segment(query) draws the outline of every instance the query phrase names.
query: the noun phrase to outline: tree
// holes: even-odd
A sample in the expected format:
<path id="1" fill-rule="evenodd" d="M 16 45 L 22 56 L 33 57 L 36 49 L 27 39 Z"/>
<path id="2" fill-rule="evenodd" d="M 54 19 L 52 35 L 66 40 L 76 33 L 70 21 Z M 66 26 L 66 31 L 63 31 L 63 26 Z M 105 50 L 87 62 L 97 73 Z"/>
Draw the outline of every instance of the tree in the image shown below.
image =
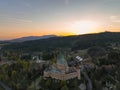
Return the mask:
<path id="1" fill-rule="evenodd" d="M 44 88 L 45 84 L 44 86 L 45 82 L 45 81 L 43 77 L 40 77 L 40 83 L 39 83 L 42 88 Z"/>
<path id="2" fill-rule="evenodd" d="M 77 89 L 78 85 L 77 79 L 75 79 L 74 82 L 75 89 Z"/>
<path id="3" fill-rule="evenodd" d="M 69 90 L 67 86 L 68 85 L 64 85 L 61 89 L 62 90 Z"/>
<path id="4" fill-rule="evenodd" d="M 62 87 L 66 85 L 66 81 L 62 80 L 60 84 L 61 86 Z"/>
<path id="5" fill-rule="evenodd" d="M 3 78 L 3 75 L 1 73 L 0 75 L 0 79 L 2 82 Z"/>
<path id="6" fill-rule="evenodd" d="M 15 80 L 16 82 L 17 76 L 17 72 L 14 70 L 13 70 L 11 75 L 13 80 Z"/>
<path id="7" fill-rule="evenodd" d="M 0 61 L 2 61 L 1 56 L 0 57 Z"/>
<path id="8" fill-rule="evenodd" d="M 116 86 L 116 90 L 120 90 L 120 83 L 117 83 Z"/>
<path id="9" fill-rule="evenodd" d="M 100 47 L 92 47 L 90 48 L 89 48 L 87 52 L 89 56 L 93 59 L 93 63 L 98 64 L 96 65 L 100 65 L 100 61 L 97 59 L 100 58 L 106 55 L 106 52 L 104 48 Z"/>
<path id="10" fill-rule="evenodd" d="M 108 57 L 110 63 L 115 64 L 119 63 L 120 59 L 120 52 L 116 51 L 111 51 L 113 52 L 109 52 Z"/>
<path id="11" fill-rule="evenodd" d="M 51 82 L 50 80 L 47 80 L 45 84 L 45 86 L 48 90 L 50 88 Z"/>

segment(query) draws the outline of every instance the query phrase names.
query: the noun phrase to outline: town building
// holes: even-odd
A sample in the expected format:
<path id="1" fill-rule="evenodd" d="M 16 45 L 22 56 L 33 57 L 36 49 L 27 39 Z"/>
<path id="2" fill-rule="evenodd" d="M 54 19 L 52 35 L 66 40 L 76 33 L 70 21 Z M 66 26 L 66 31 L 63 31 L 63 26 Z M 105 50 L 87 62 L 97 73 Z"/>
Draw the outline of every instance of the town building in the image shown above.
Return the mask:
<path id="1" fill-rule="evenodd" d="M 80 79 L 81 78 L 80 75 L 80 68 L 78 67 L 79 68 L 72 66 L 73 67 L 69 67 L 67 61 L 64 56 L 65 55 L 60 54 L 57 56 L 57 60 L 55 64 L 53 64 L 47 68 L 46 68 L 44 72 L 44 76 L 45 78 L 50 77 L 54 79 L 61 80 L 67 80 L 71 79 L 76 78 Z"/>

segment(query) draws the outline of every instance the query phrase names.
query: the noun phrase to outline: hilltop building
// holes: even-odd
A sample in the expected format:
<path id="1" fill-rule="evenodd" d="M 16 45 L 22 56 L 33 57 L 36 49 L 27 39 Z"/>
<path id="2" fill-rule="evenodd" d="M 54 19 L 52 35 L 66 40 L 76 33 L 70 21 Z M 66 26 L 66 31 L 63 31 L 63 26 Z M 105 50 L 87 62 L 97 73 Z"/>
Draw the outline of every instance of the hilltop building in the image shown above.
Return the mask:
<path id="1" fill-rule="evenodd" d="M 57 62 L 49 67 L 50 68 L 46 68 L 44 72 L 44 77 L 50 77 L 54 79 L 61 80 L 67 80 L 72 79 L 77 77 L 78 79 L 82 78 L 80 76 L 80 68 L 73 67 L 69 67 L 67 62 L 65 58 L 64 59 L 64 55 L 60 54 L 57 56 Z"/>

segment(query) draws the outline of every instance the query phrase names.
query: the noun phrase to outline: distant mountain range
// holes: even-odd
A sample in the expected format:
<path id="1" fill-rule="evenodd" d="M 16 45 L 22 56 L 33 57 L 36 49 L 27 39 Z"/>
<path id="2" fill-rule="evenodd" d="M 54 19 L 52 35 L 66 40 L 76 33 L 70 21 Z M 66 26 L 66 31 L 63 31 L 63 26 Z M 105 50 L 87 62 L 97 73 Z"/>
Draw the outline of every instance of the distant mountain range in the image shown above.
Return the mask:
<path id="1" fill-rule="evenodd" d="M 114 43 L 120 44 L 120 32 L 104 32 L 100 33 L 90 34 L 81 35 L 65 36 L 61 37 L 51 36 L 54 38 L 49 38 L 49 37 L 46 39 L 39 39 L 31 41 L 27 41 L 23 42 L 12 43 L 8 45 L 3 46 L 3 49 L 6 50 L 15 50 L 36 51 L 48 50 L 52 50 L 60 48 L 71 48 L 72 50 L 85 49 L 89 48 L 90 47 L 97 46 L 106 47 Z"/>
<path id="2" fill-rule="evenodd" d="M 53 37 L 58 37 L 55 35 L 45 35 L 43 36 L 30 36 L 18 38 L 10 40 L 0 41 L 3 42 L 22 42 L 34 40 L 43 39 L 47 39 Z"/>

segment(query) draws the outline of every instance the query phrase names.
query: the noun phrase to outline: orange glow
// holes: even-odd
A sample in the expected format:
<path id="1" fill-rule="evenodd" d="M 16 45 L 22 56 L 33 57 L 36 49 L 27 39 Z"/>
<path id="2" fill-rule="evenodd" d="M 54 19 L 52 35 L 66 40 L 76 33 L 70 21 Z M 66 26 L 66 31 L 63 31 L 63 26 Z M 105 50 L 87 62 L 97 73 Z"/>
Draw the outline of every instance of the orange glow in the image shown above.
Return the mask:
<path id="1" fill-rule="evenodd" d="M 1 34 L 0 37 L 2 39 L 6 40 L 10 39 L 8 40 L 22 37 L 31 36 L 40 36 L 53 34 L 59 36 L 66 36 L 73 35 L 76 33 L 68 32 L 60 31 L 52 30 L 48 30 L 51 32 L 49 32 L 46 30 L 38 31 L 40 30 L 37 31 L 33 30 L 30 32 L 25 32 L 27 31 L 21 32 L 18 31 L 20 30 L 13 32 L 3 32 L 2 36 Z"/>
<path id="2" fill-rule="evenodd" d="M 107 31 L 118 32 L 120 31 L 119 27 L 108 27 L 106 28 L 98 23 L 94 21 L 82 20 L 84 21 L 74 21 L 72 24 L 72 20 L 70 23 L 70 20 L 67 24 L 67 22 L 64 24 L 59 23 L 55 25 L 47 25 L 43 26 L 35 25 L 29 24 L 31 25 L 10 25 L 6 26 L 8 25 L 4 26 L 2 25 L 0 28 L 0 39 L 2 40 L 18 38 L 28 36 L 39 36 L 48 35 L 52 34 L 60 36 L 66 36 L 79 34 L 94 33 L 102 32 Z M 64 23 L 63 21 L 62 23 Z"/>
<path id="3" fill-rule="evenodd" d="M 96 22 L 91 21 L 87 21 L 83 20 L 85 21 L 79 21 L 75 22 L 72 24 L 71 25 L 71 29 L 74 30 L 74 31 L 76 34 L 80 34 L 93 33 L 96 29 L 97 31 L 98 25 Z"/>
<path id="4" fill-rule="evenodd" d="M 75 35 L 75 33 L 71 32 L 62 32 L 64 33 L 59 33 L 55 35 L 62 36 L 66 36 Z"/>

